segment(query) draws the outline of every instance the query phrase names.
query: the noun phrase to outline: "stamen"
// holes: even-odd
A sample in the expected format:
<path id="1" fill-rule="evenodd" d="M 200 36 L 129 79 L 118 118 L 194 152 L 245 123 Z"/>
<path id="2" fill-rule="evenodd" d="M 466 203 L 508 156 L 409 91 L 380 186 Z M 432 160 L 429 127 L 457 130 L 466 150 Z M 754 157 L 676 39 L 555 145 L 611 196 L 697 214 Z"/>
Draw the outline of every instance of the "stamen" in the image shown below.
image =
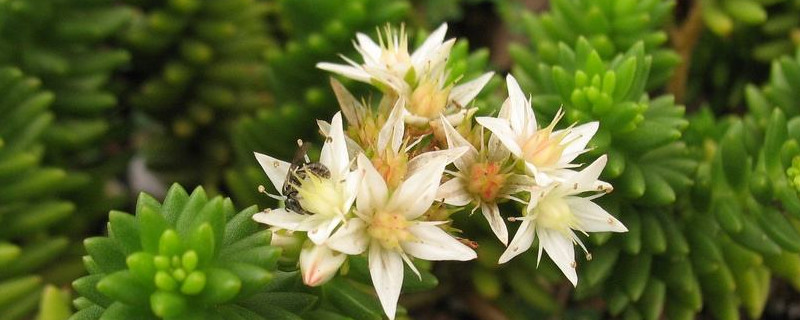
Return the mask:
<path id="1" fill-rule="evenodd" d="M 285 196 L 275 195 L 267 192 L 265 187 L 263 185 L 259 185 L 258 188 L 258 192 L 261 193 L 262 193 L 273 199 L 278 201 L 282 201 L 286 200 L 286 197 Z"/>

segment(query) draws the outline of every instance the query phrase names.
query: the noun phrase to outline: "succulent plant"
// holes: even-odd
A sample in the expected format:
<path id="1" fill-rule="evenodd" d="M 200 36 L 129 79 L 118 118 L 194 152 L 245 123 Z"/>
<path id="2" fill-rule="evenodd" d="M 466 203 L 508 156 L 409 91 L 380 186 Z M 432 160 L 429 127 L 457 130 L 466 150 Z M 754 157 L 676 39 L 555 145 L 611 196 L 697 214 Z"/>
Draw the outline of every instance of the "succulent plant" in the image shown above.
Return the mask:
<path id="1" fill-rule="evenodd" d="M 44 282 L 51 281 L 62 283 L 79 274 L 80 270 L 70 261 L 54 269 L 51 264 L 58 259 L 66 259 L 70 242 L 66 236 L 56 234 L 52 231 L 75 211 L 73 203 L 64 200 L 57 195 L 79 181 L 63 169 L 42 164 L 46 148 L 41 138 L 53 123 L 54 116 L 50 109 L 55 97 L 51 92 L 42 91 L 42 81 L 26 76 L 16 67 L 1 67 L 0 72 L 0 118 L 4 124 L 0 128 L 0 182 L 0 208 L 3 224 L 0 228 L 0 293 L 0 319 L 21 319 L 30 315 L 36 308 Z"/>

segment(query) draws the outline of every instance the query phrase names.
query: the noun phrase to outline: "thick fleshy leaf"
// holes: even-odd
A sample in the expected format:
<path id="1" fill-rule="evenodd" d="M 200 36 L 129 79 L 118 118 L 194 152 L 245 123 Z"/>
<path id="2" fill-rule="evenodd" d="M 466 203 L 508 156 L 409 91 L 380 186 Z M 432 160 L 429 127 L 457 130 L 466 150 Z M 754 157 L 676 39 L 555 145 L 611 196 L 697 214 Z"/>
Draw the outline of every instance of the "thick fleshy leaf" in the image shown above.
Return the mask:
<path id="1" fill-rule="evenodd" d="M 408 226 L 408 231 L 412 233 L 414 237 L 412 241 L 401 242 L 401 246 L 406 253 L 420 259 L 432 261 L 441 261 L 450 260 L 465 261 L 477 258 L 475 251 L 460 242 L 440 228 L 435 225 L 428 223 L 419 223 Z"/>
<path id="2" fill-rule="evenodd" d="M 532 245 L 535 235 L 535 224 L 530 220 L 524 220 L 520 226 L 511 242 L 501 256 L 498 263 L 502 264 L 510 260 L 516 256 L 528 250 Z"/>
<path id="3" fill-rule="evenodd" d="M 555 263 L 573 285 L 576 286 L 578 281 L 576 269 L 577 265 L 574 256 L 574 246 L 571 239 L 558 231 L 544 228 L 538 228 L 537 232 L 540 246 Z"/>
<path id="4" fill-rule="evenodd" d="M 290 167 L 290 163 L 276 159 L 267 155 L 255 152 L 257 153 L 254 153 L 257 160 L 268 177 L 277 192 L 282 195 L 282 189 Z"/>
<path id="5" fill-rule="evenodd" d="M 579 197 L 566 197 L 565 200 L 571 210 L 573 215 L 579 220 L 581 230 L 587 232 L 628 232 L 627 228 L 619 221 L 598 205 L 587 199 Z"/>
<path id="6" fill-rule="evenodd" d="M 366 233 L 366 225 L 363 220 L 356 218 L 350 219 L 328 239 L 327 244 L 332 249 L 351 255 L 357 255 L 363 253 L 366 249 L 370 239 Z"/>
<path id="7" fill-rule="evenodd" d="M 506 225 L 503 220 L 502 216 L 500 214 L 499 208 L 496 203 L 492 202 L 493 203 L 481 202 L 481 209 L 482 213 L 487 220 L 493 232 L 504 245 L 507 245 L 508 241 L 508 230 Z"/>
<path id="8" fill-rule="evenodd" d="M 357 209 L 356 213 L 363 219 L 371 222 L 371 218 L 377 208 L 381 207 L 386 203 L 388 196 L 388 189 L 384 180 L 374 167 L 371 162 L 364 154 L 358 156 L 358 168 L 364 176 L 356 200 Z"/>
<path id="9" fill-rule="evenodd" d="M 443 202 L 449 205 L 460 206 L 464 206 L 470 203 L 473 199 L 472 195 L 469 194 L 466 189 L 467 187 L 464 181 L 461 177 L 455 177 L 440 185 L 435 198 L 438 200 L 443 200 Z"/>
<path id="10" fill-rule="evenodd" d="M 403 263 L 402 259 L 398 253 L 391 251 L 383 250 L 379 243 L 374 242 L 370 245 L 369 254 L 369 268 L 372 281 L 384 311 L 390 319 L 394 319 L 403 280 Z"/>

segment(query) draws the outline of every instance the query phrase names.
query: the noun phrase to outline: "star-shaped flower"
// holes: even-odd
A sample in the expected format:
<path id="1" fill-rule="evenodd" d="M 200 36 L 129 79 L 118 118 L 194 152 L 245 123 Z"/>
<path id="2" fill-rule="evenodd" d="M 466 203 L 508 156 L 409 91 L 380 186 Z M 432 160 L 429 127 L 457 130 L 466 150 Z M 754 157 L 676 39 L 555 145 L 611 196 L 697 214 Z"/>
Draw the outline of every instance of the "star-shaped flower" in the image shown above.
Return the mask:
<path id="1" fill-rule="evenodd" d="M 531 198 L 524 216 L 516 219 L 523 221 L 505 252 L 501 256 L 498 263 L 504 263 L 530 248 L 535 237 L 539 237 L 538 259 L 541 259 L 542 249 L 546 252 L 573 285 L 577 284 L 576 262 L 574 256 L 574 243 L 578 244 L 586 251 L 585 247 L 574 231 L 586 234 L 590 232 L 627 232 L 627 228 L 615 218 L 591 200 L 605 193 L 610 192 L 612 188 L 608 183 L 598 180 L 599 176 L 606 164 L 608 158 L 604 155 L 581 171 L 571 173 L 563 182 L 555 182 L 545 187 L 538 188 L 531 192 Z"/>
<path id="2" fill-rule="evenodd" d="M 403 27 L 398 32 L 387 26 L 384 36 L 379 33 L 378 44 L 363 33 L 357 34 L 355 47 L 362 57 L 364 63 L 358 63 L 346 57 L 341 57 L 349 64 L 318 63 L 316 67 L 362 82 L 374 85 L 386 94 L 406 101 L 409 113 L 404 119 L 409 123 L 423 127 L 443 114 L 453 123 L 459 123 L 467 113 L 465 106 L 469 104 L 492 77 L 494 72 L 488 72 L 473 80 L 459 85 L 447 83 L 448 75 L 446 64 L 455 39 L 444 41 L 447 25 L 443 24 L 432 33 L 417 50 L 409 54 L 407 36 Z"/>
<path id="3" fill-rule="evenodd" d="M 406 179 L 394 191 L 389 188 L 383 178 L 364 155 L 359 155 L 358 160 L 358 170 L 362 172 L 364 180 L 360 186 L 356 202 L 356 218 L 351 219 L 331 236 L 328 241 L 328 246 L 337 251 L 351 255 L 355 255 L 367 252 L 371 277 L 383 309 L 390 319 L 394 318 L 398 299 L 403 281 L 403 261 L 419 275 L 410 257 L 432 261 L 451 260 L 467 261 L 477 257 L 475 252 L 437 226 L 445 221 L 423 221 L 423 215 L 432 205 L 445 167 L 449 162 L 448 156 L 435 157 Z"/>
<path id="4" fill-rule="evenodd" d="M 332 120 L 328 136 L 322 148 L 319 163 L 329 171 L 329 176 L 322 175 L 306 169 L 302 175 L 297 172 L 290 172 L 291 164 L 260 153 L 255 153 L 256 158 L 279 194 L 278 198 L 286 200 L 288 195 L 283 194 L 283 188 L 286 183 L 288 174 L 294 174 L 298 185 L 291 186 L 297 193 L 296 199 L 301 207 L 310 214 L 295 212 L 286 208 L 281 208 L 264 211 L 253 216 L 256 221 L 288 230 L 307 232 L 309 238 L 316 244 L 322 244 L 328 238 L 335 228 L 345 220 L 355 199 L 359 184 L 361 179 L 358 173 L 350 170 L 351 162 L 347 149 L 343 131 L 341 115 L 337 113 Z"/>
<path id="5" fill-rule="evenodd" d="M 529 188 L 536 183 L 530 177 L 510 172 L 507 162 L 509 153 L 496 138 L 493 134 L 486 145 L 482 145 L 480 151 L 468 141 L 446 121 L 442 119 L 441 124 L 444 130 L 449 148 L 467 148 L 466 152 L 453 162 L 457 169 L 452 178 L 441 185 L 437 195 L 437 199 L 443 199 L 444 203 L 456 206 L 465 206 L 471 203 L 475 204 L 475 210 L 480 208 L 482 213 L 487 220 L 493 232 L 504 245 L 508 243 L 508 231 L 499 210 L 498 201 L 505 199 L 519 200 L 512 195 L 531 189 Z"/>
<path id="6" fill-rule="evenodd" d="M 571 162 L 579 155 L 587 151 L 586 146 L 598 128 L 598 122 L 591 122 L 575 127 L 554 131 L 554 126 L 563 115 L 560 111 L 548 127 L 542 128 L 538 127 L 531 105 L 531 101 L 525 97 L 517 82 L 513 76 L 507 75 L 507 82 L 509 97 L 504 103 L 497 118 L 491 117 L 480 117 L 475 120 L 496 135 L 514 156 L 525 161 L 526 170 L 535 177 L 538 184 L 544 186 L 555 180 L 562 180 L 564 176 L 570 174 L 575 166 Z"/>

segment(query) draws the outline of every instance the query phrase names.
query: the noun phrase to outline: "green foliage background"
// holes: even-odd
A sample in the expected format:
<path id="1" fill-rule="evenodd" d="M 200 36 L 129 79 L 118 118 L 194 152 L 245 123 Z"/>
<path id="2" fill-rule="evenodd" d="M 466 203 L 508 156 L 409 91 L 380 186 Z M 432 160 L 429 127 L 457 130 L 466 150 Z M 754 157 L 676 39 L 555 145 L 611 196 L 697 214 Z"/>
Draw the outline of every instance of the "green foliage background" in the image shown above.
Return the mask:
<path id="1" fill-rule="evenodd" d="M 295 269 L 299 247 L 280 243 L 248 216 L 275 203 L 256 190 L 267 179 L 252 157 L 254 150 L 289 160 L 299 138 L 313 141 L 318 138 L 315 119 L 328 119 L 337 109 L 328 76 L 314 64 L 356 54 L 351 42 L 357 32 L 375 35 L 377 26 L 405 23 L 414 44 L 444 20 L 450 23 L 449 37 L 459 36 L 448 64 L 452 77 L 470 78 L 489 70 L 513 74 L 531 97 L 538 119 L 550 119 L 560 107 L 566 111 L 564 124 L 598 120 L 601 124 L 587 159 L 608 153 L 609 162 L 603 176 L 616 190 L 598 202 L 630 228 L 628 234 L 594 234 L 589 239 L 591 259 L 579 259 L 579 285 L 573 289 L 547 258 L 538 263 L 531 252 L 501 267 L 495 264 L 502 250 L 484 221 L 457 214 L 455 224 L 480 245 L 476 263 L 420 265 L 422 281 L 407 275 L 400 318 L 446 318 L 527 319 L 533 316 L 646 319 L 740 318 L 783 317 L 800 286 L 800 0 L 565 0 L 539 1 L 491 0 L 408 1 L 404 0 L 9 0 L 0 2 L 0 299 L 0 319 L 183 318 L 197 316 L 216 319 L 378 319 L 384 316 L 372 292 L 365 260 L 351 259 L 343 274 L 321 288 L 304 288 Z M 506 96 L 497 76 L 474 102 L 482 114 L 492 113 Z M 363 86 L 344 81 L 355 93 L 375 100 Z M 169 257 L 169 267 L 155 268 L 160 256 Z M 503 206 L 506 217 L 519 209 Z M 148 170 L 135 169 L 132 163 L 144 163 Z"/>

